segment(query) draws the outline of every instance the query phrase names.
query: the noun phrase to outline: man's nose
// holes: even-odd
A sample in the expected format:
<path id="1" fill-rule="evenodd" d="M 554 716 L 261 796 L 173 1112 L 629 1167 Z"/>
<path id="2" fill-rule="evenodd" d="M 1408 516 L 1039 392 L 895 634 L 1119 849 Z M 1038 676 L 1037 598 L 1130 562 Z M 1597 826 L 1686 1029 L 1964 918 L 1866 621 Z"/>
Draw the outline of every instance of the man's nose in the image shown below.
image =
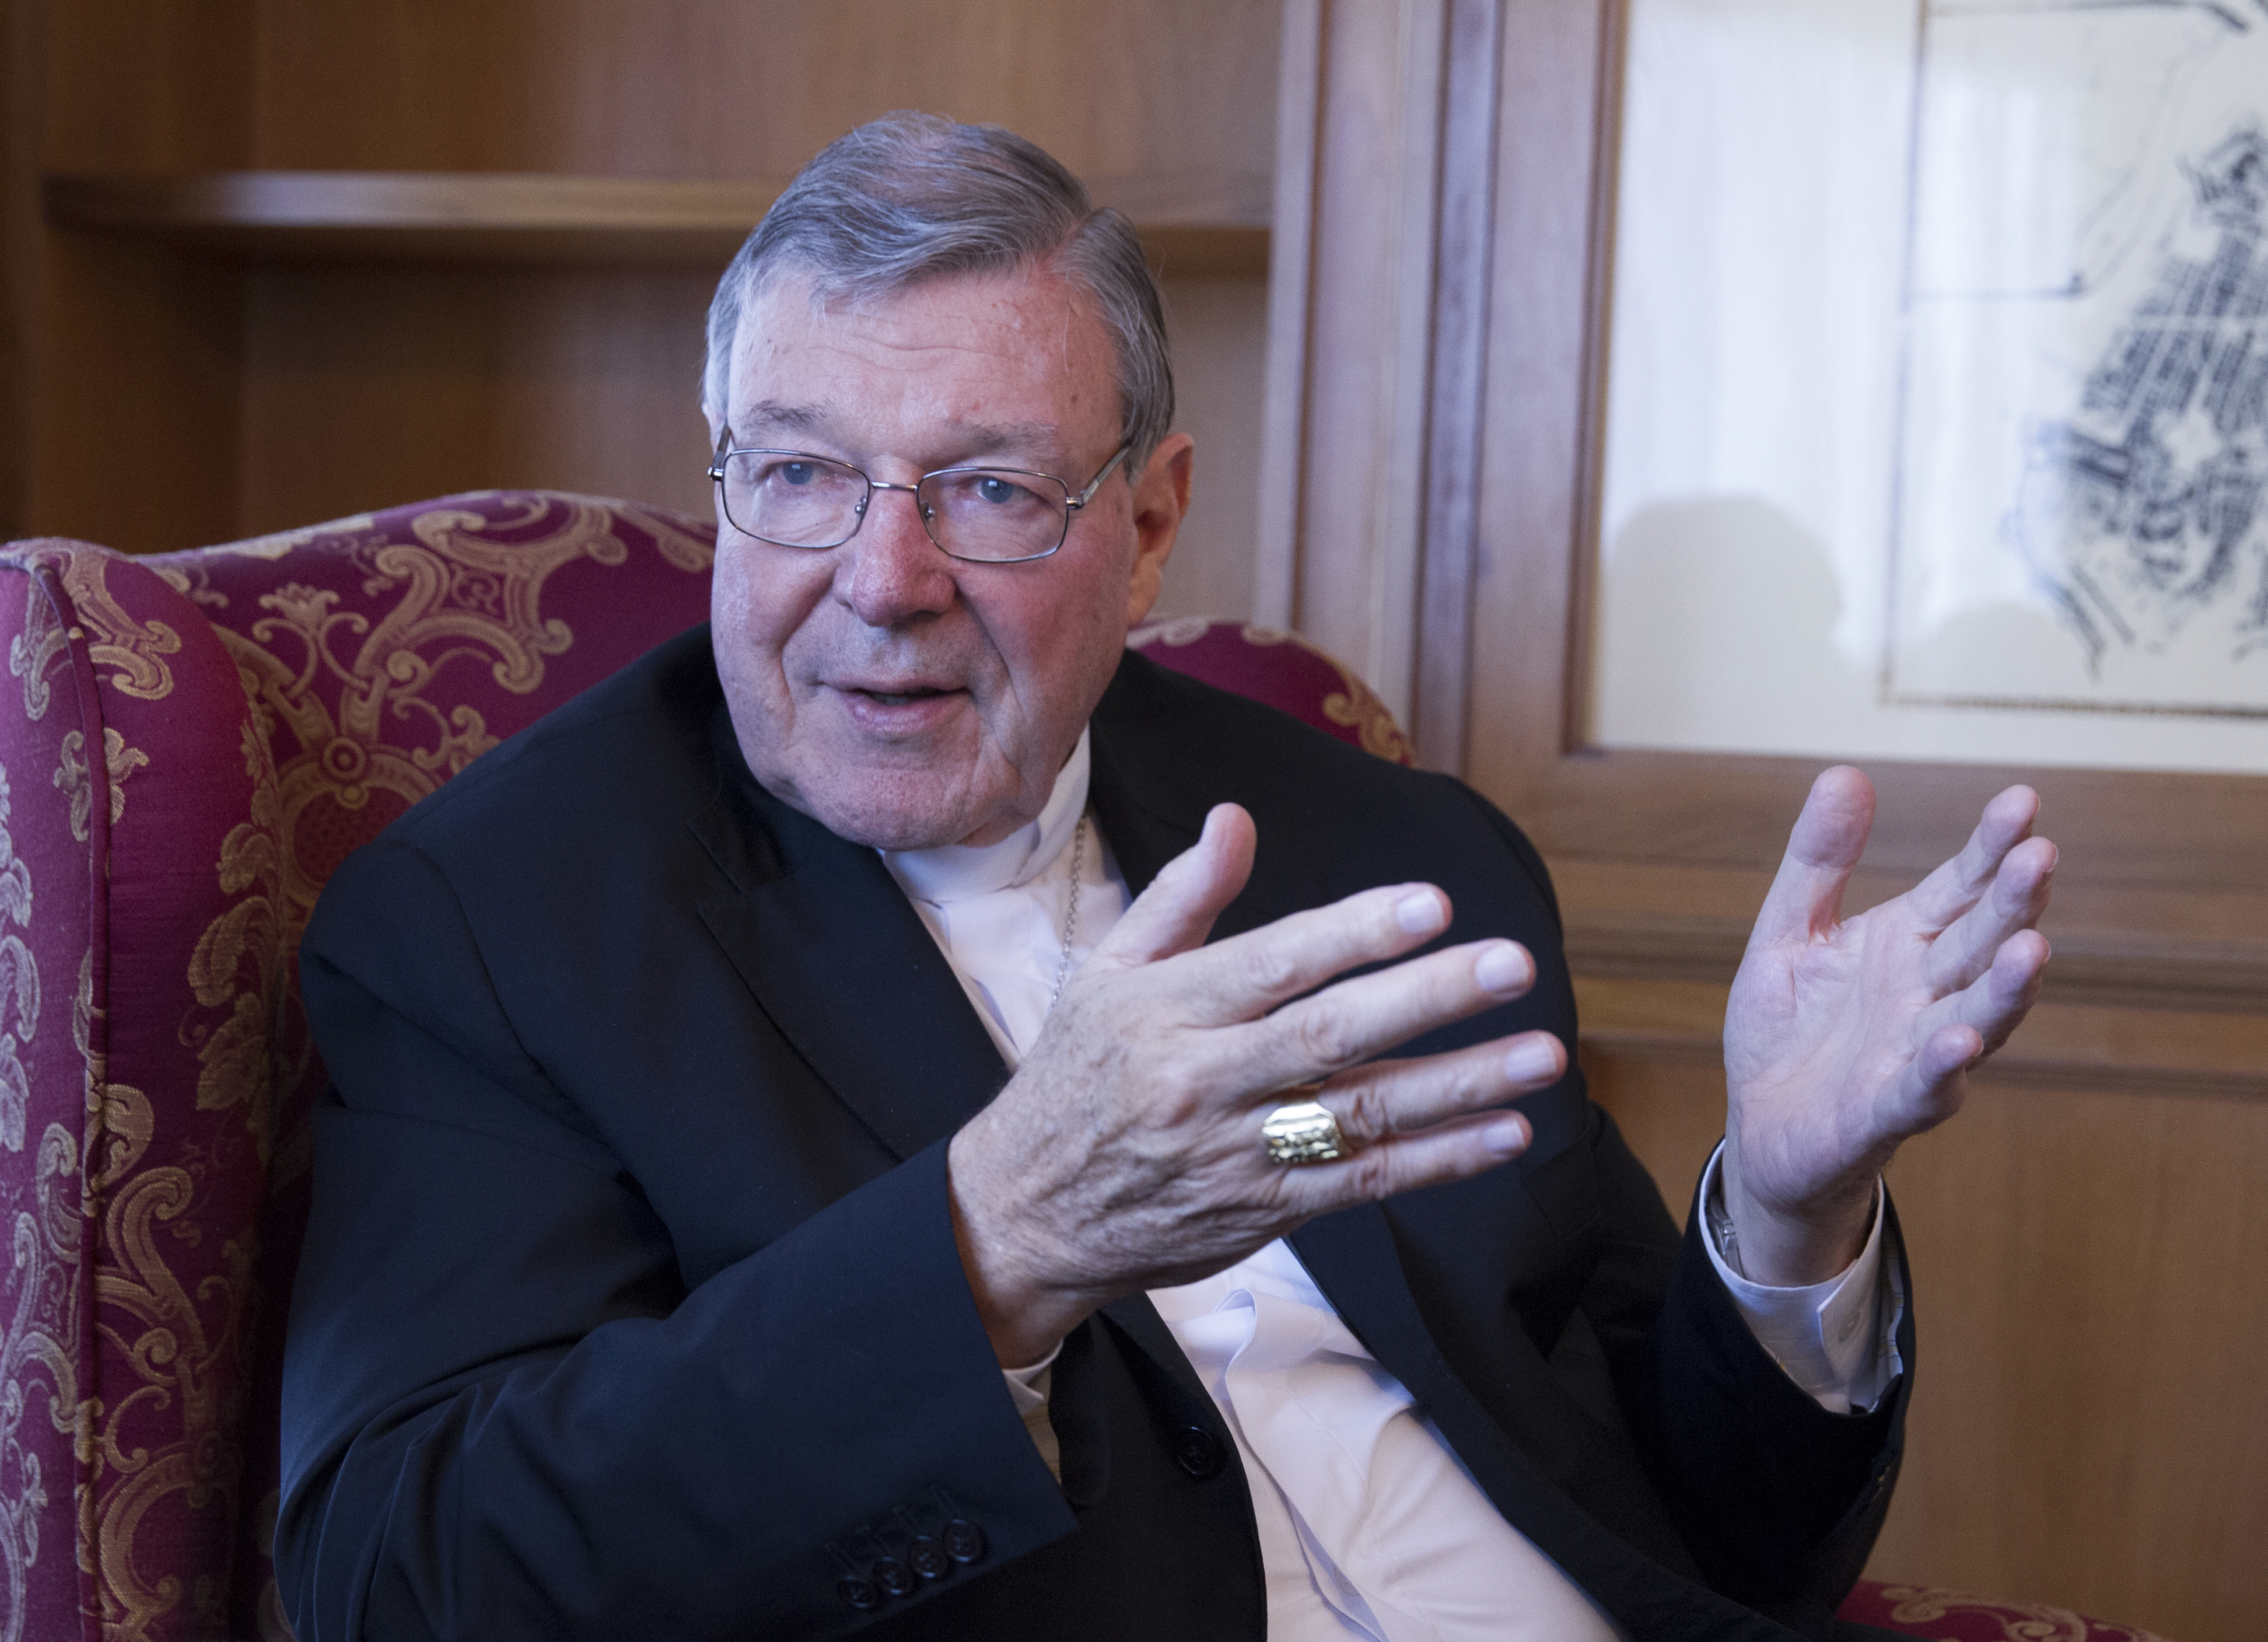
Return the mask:
<path id="1" fill-rule="evenodd" d="M 917 616 L 943 612 L 958 595 L 952 571 L 954 561 L 939 549 L 924 531 L 916 496 L 906 489 L 875 489 L 858 530 L 844 546 L 836 581 L 838 594 L 865 625 L 889 628 Z"/>

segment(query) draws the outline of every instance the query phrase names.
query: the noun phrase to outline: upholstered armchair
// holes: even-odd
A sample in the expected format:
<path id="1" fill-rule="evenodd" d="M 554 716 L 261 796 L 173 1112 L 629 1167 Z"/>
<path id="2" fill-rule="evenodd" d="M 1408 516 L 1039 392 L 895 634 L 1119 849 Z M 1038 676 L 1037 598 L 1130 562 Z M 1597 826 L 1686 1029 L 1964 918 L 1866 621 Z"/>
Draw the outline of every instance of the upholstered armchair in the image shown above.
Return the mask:
<path id="1" fill-rule="evenodd" d="M 14 1260 L 0 1314 L 0 1642 L 288 1637 L 268 1560 L 276 1505 L 277 1350 L 307 1181 L 304 1113 L 326 1081 L 298 1010 L 296 941 L 318 891 L 339 860 L 486 750 L 705 614 L 713 526 L 645 508 L 560 494 L 490 492 L 446 499 L 219 548 L 137 558 L 61 539 L 18 543 L 0 554 L 0 639 L 10 667 L 0 706 L 0 1196 L 11 1217 Z"/>
<path id="2" fill-rule="evenodd" d="M 0 1642 L 186 1642 L 289 1637 L 269 1560 L 276 1503 L 277 1352 L 308 1181 L 305 1114 L 327 1080 L 298 1008 L 296 943 L 317 894 L 337 862 L 491 746 L 705 614 L 713 529 L 707 521 L 629 504 L 542 492 L 456 496 L 226 546 L 135 559 L 89 544 L 43 538 L 0 550 L 0 1192 L 14 1255 L 0 1291 Z M 1157 661 L 1270 702 L 1382 757 L 1410 760 L 1391 714 L 1352 674 L 1301 640 L 1248 625 L 1160 623 L 1132 639 Z M 1867 1586 L 1847 1613 L 1922 1636 L 2037 1639 L 2137 1637 L 2051 1609 L 1999 1608 L 1918 1588 Z"/>

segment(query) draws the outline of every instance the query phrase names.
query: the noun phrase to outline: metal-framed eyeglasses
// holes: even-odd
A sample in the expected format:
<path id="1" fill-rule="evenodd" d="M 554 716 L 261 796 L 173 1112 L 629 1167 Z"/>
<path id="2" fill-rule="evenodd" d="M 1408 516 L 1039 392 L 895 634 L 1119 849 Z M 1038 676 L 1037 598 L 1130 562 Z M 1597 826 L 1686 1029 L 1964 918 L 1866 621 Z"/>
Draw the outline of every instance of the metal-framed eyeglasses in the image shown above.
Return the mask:
<path id="1" fill-rule="evenodd" d="M 1121 445 L 1090 481 L 1075 492 L 1063 479 L 1043 473 L 988 466 L 952 467 L 925 473 L 913 484 L 878 482 L 852 464 L 802 452 L 732 447 L 729 427 L 720 437 L 710 470 L 728 521 L 743 534 L 776 545 L 818 551 L 843 545 L 858 533 L 876 492 L 896 491 L 910 493 L 925 532 L 938 549 L 960 560 L 998 564 L 1024 562 L 1052 556 L 1065 541 L 1071 520 L 1127 456 L 1131 444 Z"/>

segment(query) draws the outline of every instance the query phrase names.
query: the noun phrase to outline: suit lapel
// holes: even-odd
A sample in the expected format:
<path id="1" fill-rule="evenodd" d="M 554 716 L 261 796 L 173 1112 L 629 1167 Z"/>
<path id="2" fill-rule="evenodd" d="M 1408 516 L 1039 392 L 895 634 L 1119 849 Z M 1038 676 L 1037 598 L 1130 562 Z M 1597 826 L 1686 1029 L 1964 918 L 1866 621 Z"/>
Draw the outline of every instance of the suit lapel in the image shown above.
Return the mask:
<path id="1" fill-rule="evenodd" d="M 1729 1642 L 1793 1642 L 1793 1632 L 1659 1564 L 1605 1528 L 1541 1472 L 1451 1369 L 1425 1327 L 1394 1247 L 1391 1232 L 1381 1209 L 1372 1203 L 1311 1222 L 1287 1239 L 1342 1319 L 1376 1359 L 1410 1391 L 1501 1513 L 1636 1637 L 1705 1635 Z"/>
<path id="2" fill-rule="evenodd" d="M 820 1079 L 902 1161 L 949 1135 L 991 1099 L 1008 1076 L 1005 1066 L 943 955 L 875 851 L 844 840 L 764 793 L 741 761 L 725 719 L 721 736 L 712 733 L 725 774 L 718 801 L 692 822 L 694 833 L 731 884 L 727 891 L 701 900 L 697 911 L 770 1018 Z"/>
<path id="3" fill-rule="evenodd" d="M 1314 1220 L 1286 1239 L 1348 1328 L 1413 1395 L 1504 1516 L 1638 1637 L 1710 1636 L 1731 1642 L 1794 1642 L 1788 1630 L 1665 1568 L 1603 1527 L 1535 1465 L 1453 1371 L 1420 1313 L 1382 1209 L 1372 1203 Z M 1130 674 L 1152 664 L 1131 655 L 1094 716 L 1093 804 L 1131 893 L 1140 894 L 1167 862 L 1197 840 L 1206 810 L 1221 795 L 1201 790 L 1188 777 L 1206 764 L 1185 748 L 1163 743 L 1134 702 Z M 1253 882 L 1216 924 L 1215 939 L 1256 928 L 1314 899 L 1305 884 L 1278 881 L 1264 839 Z M 1177 1379 L 1202 1387 L 1166 1326 L 1143 1296 L 1110 1308 L 1153 1356 L 1178 1369 Z M 1544 1383 L 1535 1392 L 1557 1398 L 1557 1387 Z"/>

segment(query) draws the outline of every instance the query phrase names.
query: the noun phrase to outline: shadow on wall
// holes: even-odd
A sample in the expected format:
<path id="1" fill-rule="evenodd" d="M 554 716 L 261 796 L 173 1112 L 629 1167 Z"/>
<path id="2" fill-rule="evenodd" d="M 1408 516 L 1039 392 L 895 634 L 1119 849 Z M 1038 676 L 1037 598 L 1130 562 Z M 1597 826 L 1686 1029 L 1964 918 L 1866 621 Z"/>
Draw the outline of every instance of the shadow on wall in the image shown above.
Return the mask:
<path id="1" fill-rule="evenodd" d="M 1597 669 L 1591 729 L 1594 739 L 1613 745 L 1695 746 L 1766 751 L 1830 744 L 1848 733 L 1852 717 L 1874 706 L 1875 677 L 1846 660 L 1831 638 L 1843 610 L 1842 590 L 1823 544 L 1786 514 L 1759 498 L 1728 496 L 1661 504 L 1637 513 L 1615 541 L 1596 613 Z"/>
<path id="2" fill-rule="evenodd" d="M 1638 512 L 1615 541 L 1594 618 L 1596 672 L 1589 727 L 1592 740 L 1606 745 L 1837 756 L 1943 757 L 1932 716 L 1885 705 L 1873 658 L 1853 659 L 1833 637 L 1845 610 L 1845 590 L 1822 541 L 1790 516 L 1759 497 L 1718 497 L 1662 504 Z M 1998 695 L 2037 692 L 2044 659 L 2066 660 L 2070 642 L 2036 609 L 1999 602 L 1964 610 L 1935 628 L 1904 658 L 1901 677 L 1915 683 L 1958 677 Z"/>

